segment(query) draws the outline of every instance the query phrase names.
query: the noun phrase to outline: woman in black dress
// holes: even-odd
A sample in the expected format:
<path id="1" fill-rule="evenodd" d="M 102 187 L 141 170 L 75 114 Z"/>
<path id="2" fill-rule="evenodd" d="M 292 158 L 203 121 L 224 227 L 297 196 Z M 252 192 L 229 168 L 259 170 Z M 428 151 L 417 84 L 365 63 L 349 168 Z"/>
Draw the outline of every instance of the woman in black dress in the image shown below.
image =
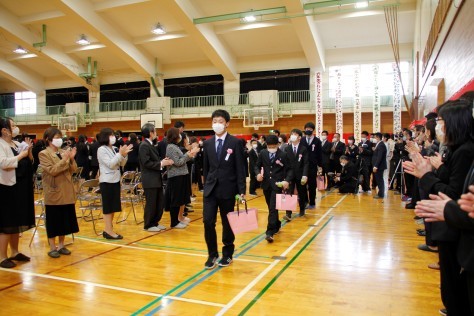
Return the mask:
<path id="1" fill-rule="evenodd" d="M 127 145 L 131 145 L 133 146 L 132 150 L 128 155 L 128 159 L 125 165 L 124 170 L 127 171 L 140 171 L 140 167 L 138 161 L 138 156 L 139 144 L 137 136 L 134 132 L 129 134 L 129 139 L 126 143 Z"/>
<path id="2" fill-rule="evenodd" d="M 19 252 L 18 246 L 19 242 L 19 234 L 35 226 L 34 195 L 33 188 L 32 147 L 32 143 L 29 139 L 25 139 L 26 147 L 20 147 L 19 143 L 11 140 L 19 134 L 19 130 L 14 121 L 8 118 L 0 118 L 0 128 L 1 132 L 0 143 L 0 200 L 2 204 L 0 208 L 0 267 L 5 268 L 12 268 L 16 266 L 15 261 L 25 262 L 30 261 L 29 257 Z M 6 254 L 9 245 L 11 250 L 10 257 Z"/>
<path id="3" fill-rule="evenodd" d="M 78 142 L 76 143 L 75 148 L 77 149 L 77 153 L 75 157 L 76 162 L 78 167 L 83 167 L 80 177 L 86 180 L 90 180 L 90 160 L 89 162 L 90 151 L 89 146 L 86 141 L 87 141 L 86 137 L 84 135 L 80 135 L 78 138 Z"/>

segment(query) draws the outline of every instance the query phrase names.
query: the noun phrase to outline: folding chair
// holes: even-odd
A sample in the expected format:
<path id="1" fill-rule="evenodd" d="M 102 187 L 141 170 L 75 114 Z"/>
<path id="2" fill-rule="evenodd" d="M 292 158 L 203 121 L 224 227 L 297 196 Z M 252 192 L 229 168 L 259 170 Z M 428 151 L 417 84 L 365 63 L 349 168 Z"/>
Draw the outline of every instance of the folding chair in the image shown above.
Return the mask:
<path id="1" fill-rule="evenodd" d="M 141 204 L 144 211 L 144 191 L 141 183 L 136 183 L 133 188 L 127 191 L 121 190 L 121 203 L 130 203 L 131 207 L 123 218 L 120 221 L 120 215 L 117 219 L 116 223 L 120 223 L 127 220 L 129 215 L 133 210 L 134 221 L 138 225 L 144 222 L 142 221 L 138 222 L 135 207 L 136 205 Z M 122 207 L 122 211 L 120 214 L 124 212 Z"/>
<path id="2" fill-rule="evenodd" d="M 100 235 L 102 233 L 97 233 L 95 221 L 102 218 L 100 215 L 94 216 L 94 211 L 102 210 L 102 201 L 101 196 L 99 193 L 99 179 L 93 179 L 85 181 L 81 184 L 80 189 L 78 193 L 77 198 L 80 204 L 80 209 L 82 213 L 82 219 L 85 221 L 92 221 L 94 231 L 96 235 Z"/>

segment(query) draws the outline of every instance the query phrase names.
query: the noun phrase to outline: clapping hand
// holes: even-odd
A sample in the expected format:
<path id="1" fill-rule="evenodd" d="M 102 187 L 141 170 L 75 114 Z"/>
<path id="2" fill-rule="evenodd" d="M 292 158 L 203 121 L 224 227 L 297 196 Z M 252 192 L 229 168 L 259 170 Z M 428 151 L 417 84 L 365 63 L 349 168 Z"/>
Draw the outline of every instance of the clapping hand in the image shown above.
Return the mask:
<path id="1" fill-rule="evenodd" d="M 418 202 L 416 206 L 415 211 L 416 215 L 424 218 L 428 222 L 445 221 L 444 214 L 444 210 L 445 206 L 451 199 L 445 194 L 440 192 L 437 196 L 432 194 L 429 196 L 431 200 L 423 200 Z"/>
<path id="2" fill-rule="evenodd" d="M 28 147 L 27 148 L 28 150 L 32 149 L 33 145 L 33 144 L 32 140 L 28 137 L 25 137 L 24 142 L 25 143 L 26 143 Z"/>
<path id="3" fill-rule="evenodd" d="M 68 150 L 66 150 L 62 152 L 61 155 L 62 160 L 66 161 L 66 160 L 70 159 L 70 154 L 72 153 Z"/>
<path id="4" fill-rule="evenodd" d="M 474 184 L 469 187 L 470 192 L 462 195 L 461 194 L 461 198 L 457 201 L 460 206 L 460 208 L 464 211 L 468 212 L 470 217 L 474 218 Z"/>
<path id="5" fill-rule="evenodd" d="M 420 149 L 416 143 L 412 141 L 407 141 L 405 148 L 409 153 L 409 154 L 413 155 L 419 153 L 420 153 Z"/>
<path id="6" fill-rule="evenodd" d="M 120 154 L 124 157 L 126 157 L 130 151 L 131 152 L 133 149 L 133 144 L 131 144 L 127 145 L 129 146 L 125 145 L 120 146 L 119 151 Z"/>
<path id="7" fill-rule="evenodd" d="M 74 159 L 75 156 L 77 152 L 77 148 L 76 147 L 72 148 L 69 152 L 69 157 L 70 159 Z"/>
<path id="8" fill-rule="evenodd" d="M 167 157 L 161 161 L 161 165 L 162 167 L 167 166 L 173 165 L 174 163 L 174 161 L 168 157 Z"/>
<path id="9" fill-rule="evenodd" d="M 422 157 L 420 153 L 417 153 L 413 155 L 413 161 L 407 161 L 403 162 L 403 165 L 404 171 L 418 178 L 422 178 L 425 174 L 433 170 L 429 159 Z"/>
<path id="10" fill-rule="evenodd" d="M 432 166 L 436 169 L 440 169 L 438 168 L 443 164 L 442 160 L 442 156 L 438 153 L 434 153 L 437 155 L 429 157 L 430 162 Z"/>
<path id="11" fill-rule="evenodd" d="M 262 174 L 258 174 L 257 177 L 257 181 L 262 182 L 263 180 L 263 175 Z"/>

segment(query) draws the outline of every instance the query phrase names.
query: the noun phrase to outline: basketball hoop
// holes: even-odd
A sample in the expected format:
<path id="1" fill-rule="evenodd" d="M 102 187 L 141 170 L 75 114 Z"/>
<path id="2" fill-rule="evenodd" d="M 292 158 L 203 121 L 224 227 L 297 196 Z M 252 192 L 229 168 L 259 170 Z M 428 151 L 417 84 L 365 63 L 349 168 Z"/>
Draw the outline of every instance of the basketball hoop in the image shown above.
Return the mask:
<path id="1" fill-rule="evenodd" d="M 258 131 L 260 126 L 258 125 L 254 125 L 253 127 L 255 131 Z"/>

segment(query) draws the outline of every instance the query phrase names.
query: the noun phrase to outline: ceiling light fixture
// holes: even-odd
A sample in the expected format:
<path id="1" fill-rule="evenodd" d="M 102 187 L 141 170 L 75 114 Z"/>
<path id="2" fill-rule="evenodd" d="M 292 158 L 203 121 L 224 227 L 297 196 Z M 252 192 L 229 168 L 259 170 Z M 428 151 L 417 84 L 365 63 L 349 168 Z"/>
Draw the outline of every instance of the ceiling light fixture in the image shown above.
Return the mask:
<path id="1" fill-rule="evenodd" d="M 368 1 L 363 1 L 355 3 L 355 8 L 359 9 L 363 8 L 367 8 L 369 5 Z"/>
<path id="2" fill-rule="evenodd" d="M 90 43 L 90 42 L 84 34 L 81 34 L 79 39 L 76 42 L 77 44 L 85 46 L 85 45 L 89 45 Z"/>
<path id="3" fill-rule="evenodd" d="M 159 35 L 162 35 L 167 33 L 164 27 L 164 26 L 159 23 L 152 29 L 152 33 Z"/>
<path id="4" fill-rule="evenodd" d="M 14 53 L 21 54 L 27 54 L 28 52 L 27 50 L 20 46 L 19 46 L 14 50 L 13 51 Z"/>
<path id="5" fill-rule="evenodd" d="M 254 22 L 258 20 L 262 20 L 264 16 L 272 15 L 277 14 L 283 15 L 287 13 L 286 7 L 274 7 L 276 8 L 261 9 L 257 10 L 253 10 L 242 12 L 233 13 L 221 15 L 198 18 L 193 19 L 193 22 L 196 26 L 197 24 L 212 23 L 222 21 L 226 21 L 235 19 L 239 19 L 243 22 L 249 23 Z"/>

